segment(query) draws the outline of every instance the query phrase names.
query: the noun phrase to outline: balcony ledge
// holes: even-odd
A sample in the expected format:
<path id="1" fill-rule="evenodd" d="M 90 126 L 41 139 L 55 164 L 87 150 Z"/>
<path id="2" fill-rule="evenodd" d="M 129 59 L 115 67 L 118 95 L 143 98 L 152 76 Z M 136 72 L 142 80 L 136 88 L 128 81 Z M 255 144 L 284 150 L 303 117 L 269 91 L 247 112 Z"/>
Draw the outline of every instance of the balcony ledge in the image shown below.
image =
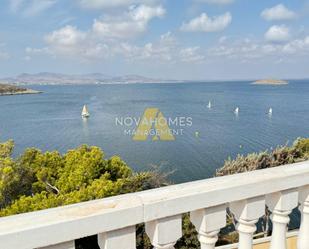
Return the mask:
<path id="1" fill-rule="evenodd" d="M 218 234 L 221 228 L 226 227 L 226 210 L 228 206 L 238 222 L 236 229 L 239 233 L 241 248 L 252 248 L 252 244 L 271 243 L 271 249 L 286 249 L 286 229 L 289 222 L 289 213 L 301 203 L 300 210 L 303 217 L 298 239 L 299 248 L 308 248 L 309 240 L 307 233 L 309 229 L 309 161 L 267 169 L 170 186 L 158 189 L 108 198 L 30 213 L 0 218 L 0 242 L 1 248 L 10 249 L 31 249 L 35 248 L 74 249 L 74 240 L 93 235 L 98 235 L 98 243 L 101 249 L 136 249 L 135 225 L 145 223 L 146 232 L 155 249 L 171 248 L 182 235 L 182 214 L 190 212 L 190 218 L 198 233 L 200 242 L 206 248 L 215 248 Z M 256 230 L 255 224 L 264 214 L 266 205 L 272 213 L 273 229 L 271 238 L 253 241 L 253 235 Z M 287 237 L 292 241 L 296 234 Z M 233 245 L 221 248 L 231 248 L 238 245 Z"/>

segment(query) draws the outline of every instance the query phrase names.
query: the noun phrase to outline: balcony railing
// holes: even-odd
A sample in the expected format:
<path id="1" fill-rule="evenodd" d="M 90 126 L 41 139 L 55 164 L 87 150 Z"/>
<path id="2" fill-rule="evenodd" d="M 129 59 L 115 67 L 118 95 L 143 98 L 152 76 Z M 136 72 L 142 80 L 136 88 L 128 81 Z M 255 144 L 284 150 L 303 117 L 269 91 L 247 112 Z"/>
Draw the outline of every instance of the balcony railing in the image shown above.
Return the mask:
<path id="1" fill-rule="evenodd" d="M 272 213 L 273 230 L 270 240 L 270 249 L 287 249 L 287 227 L 291 211 L 300 204 L 302 216 L 301 226 L 298 235 L 298 249 L 309 249 L 309 161 L 268 169 L 170 186 L 158 189 L 77 204 L 35 212 L 7 217 L 0 219 L 0 249 L 32 249 L 36 248 L 55 249 L 75 249 L 74 240 L 93 235 L 98 235 L 98 244 L 101 249 L 136 249 L 136 224 L 145 223 L 147 235 L 155 249 L 171 249 L 182 235 L 182 214 L 190 212 L 190 218 L 196 228 L 202 249 L 214 249 L 220 229 L 226 226 L 226 208 L 228 207 L 235 216 L 237 221 L 236 229 L 239 234 L 239 241 L 238 248 L 243 249 L 253 248 L 253 235 L 256 230 L 256 224 L 259 218 L 264 215 L 266 204 Z"/>

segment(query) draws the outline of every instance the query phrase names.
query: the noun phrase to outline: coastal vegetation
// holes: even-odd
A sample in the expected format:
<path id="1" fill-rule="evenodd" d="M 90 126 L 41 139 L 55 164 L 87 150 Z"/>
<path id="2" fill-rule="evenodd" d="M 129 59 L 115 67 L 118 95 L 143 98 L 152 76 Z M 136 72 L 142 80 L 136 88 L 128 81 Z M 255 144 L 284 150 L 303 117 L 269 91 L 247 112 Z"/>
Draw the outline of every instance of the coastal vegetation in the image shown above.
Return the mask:
<path id="1" fill-rule="evenodd" d="M 13 140 L 0 144 L 0 216 L 4 216 L 65 205 L 126 193 L 139 191 L 162 186 L 167 184 L 162 176 L 155 171 L 135 173 L 132 170 L 120 157 L 116 156 L 106 159 L 102 150 L 98 147 L 83 145 L 76 149 L 70 150 L 63 155 L 56 151 L 44 153 L 37 149 L 33 148 L 29 148 L 21 155 L 15 159 L 11 157 L 14 146 Z"/>
<path id="2" fill-rule="evenodd" d="M 15 86 L 7 84 L 0 84 L 0 96 L 3 95 L 8 95 L 25 94 L 32 94 L 39 93 L 41 92 L 25 88 Z"/>
<path id="3" fill-rule="evenodd" d="M 119 156 L 113 156 L 106 159 L 104 153 L 99 147 L 83 145 L 78 148 L 70 150 L 63 155 L 56 151 L 48 152 L 43 152 L 35 148 L 26 149 L 24 153 L 16 158 L 12 157 L 14 142 L 10 140 L 0 144 L 0 216 L 5 216 L 38 210 L 76 203 L 127 193 L 135 192 L 165 186 L 169 184 L 166 176 L 157 170 L 135 173 Z M 309 159 L 309 139 L 298 139 L 291 147 L 283 146 L 269 152 L 255 153 L 244 156 L 240 155 L 234 160 L 229 158 L 222 167 L 216 173 L 216 177 L 232 174 L 284 165 Z M 198 248 L 199 244 L 196 232 L 186 213 L 183 220 L 183 236 L 176 244 L 176 249 Z M 237 234 L 233 232 L 235 223 L 233 216 L 228 214 L 228 228 L 221 233 L 218 243 L 221 245 L 237 241 Z M 151 245 L 145 233 L 144 225 L 139 225 L 137 229 L 137 236 L 138 248 L 150 249 Z M 88 237 L 76 241 L 76 247 L 80 249 L 97 249 L 96 236 Z M 261 233 L 268 234 L 269 217 L 265 215 Z"/>
<path id="4" fill-rule="evenodd" d="M 239 154 L 233 161 L 230 157 L 225 162 L 224 166 L 216 171 L 216 176 L 221 176 L 228 175 L 250 171 L 268 168 L 276 167 L 281 165 L 290 164 L 309 159 L 309 139 L 297 139 L 291 147 L 285 146 L 280 146 L 269 152 L 267 151 L 259 153 L 255 153 L 249 154 L 245 156 Z"/>

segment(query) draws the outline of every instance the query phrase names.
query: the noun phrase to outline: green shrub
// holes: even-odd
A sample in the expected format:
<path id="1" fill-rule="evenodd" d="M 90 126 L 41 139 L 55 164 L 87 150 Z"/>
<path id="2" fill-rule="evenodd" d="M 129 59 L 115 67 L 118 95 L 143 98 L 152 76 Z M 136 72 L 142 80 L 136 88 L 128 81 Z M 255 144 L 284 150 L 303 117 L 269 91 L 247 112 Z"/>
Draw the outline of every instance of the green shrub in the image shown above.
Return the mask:
<path id="1" fill-rule="evenodd" d="M 253 153 L 245 156 L 239 154 L 233 161 L 230 157 L 225 162 L 222 168 L 218 169 L 215 176 L 221 176 L 228 175 L 250 171 L 268 168 L 276 167 L 282 165 L 289 164 L 297 162 L 306 160 L 308 156 L 309 150 L 309 139 L 300 139 L 295 141 L 292 147 L 284 146 L 278 147 L 274 150 L 270 152 Z"/>
<path id="2" fill-rule="evenodd" d="M 70 150 L 63 155 L 56 151 L 44 153 L 35 148 L 26 149 L 24 153 L 16 159 L 11 158 L 14 146 L 14 141 L 10 141 L 0 144 L 0 217 L 72 204 L 107 197 L 165 186 L 169 184 L 165 177 L 156 170 L 147 172 L 134 173 L 128 165 L 117 156 L 105 159 L 103 151 L 98 147 L 83 145 L 76 149 Z M 95 236 L 77 240 L 76 247 L 80 249 L 93 249 L 98 248 Z M 137 230 L 138 248 L 152 248 L 148 238 L 145 234 L 143 225 L 139 225 Z"/>
<path id="3" fill-rule="evenodd" d="M 295 147 L 301 152 L 302 156 L 306 158 L 307 160 L 309 157 L 309 139 L 298 139 L 294 144 Z"/>

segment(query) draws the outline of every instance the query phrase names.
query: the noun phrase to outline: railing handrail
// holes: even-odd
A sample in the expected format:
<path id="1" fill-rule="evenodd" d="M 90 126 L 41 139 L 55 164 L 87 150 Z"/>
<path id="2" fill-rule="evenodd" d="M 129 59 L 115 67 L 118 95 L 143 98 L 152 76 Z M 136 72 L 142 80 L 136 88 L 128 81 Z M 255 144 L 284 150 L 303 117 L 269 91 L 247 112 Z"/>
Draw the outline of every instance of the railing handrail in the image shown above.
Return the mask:
<path id="1" fill-rule="evenodd" d="M 276 192 L 306 186 L 309 182 L 309 160 L 299 163 L 267 169 L 233 175 L 214 178 L 181 184 L 145 191 L 76 204 L 23 214 L 0 218 L 0 236 L 1 248 L 13 248 L 21 242 L 29 248 L 35 248 L 63 242 L 118 229 L 153 220 L 185 213 L 191 211 L 220 205 L 231 202 L 262 196 Z"/>
<path id="2" fill-rule="evenodd" d="M 309 184 L 309 160 L 297 163 L 281 166 L 237 174 L 213 178 L 175 185 L 157 189 L 150 190 L 138 193 L 136 194 L 142 198 L 142 202 L 144 206 L 144 222 L 191 211 L 220 205 L 227 203 L 265 195 L 280 191 L 301 187 Z M 162 205 L 166 208 L 159 208 L 158 204 Z M 194 203 L 191 201 L 194 197 Z"/>

